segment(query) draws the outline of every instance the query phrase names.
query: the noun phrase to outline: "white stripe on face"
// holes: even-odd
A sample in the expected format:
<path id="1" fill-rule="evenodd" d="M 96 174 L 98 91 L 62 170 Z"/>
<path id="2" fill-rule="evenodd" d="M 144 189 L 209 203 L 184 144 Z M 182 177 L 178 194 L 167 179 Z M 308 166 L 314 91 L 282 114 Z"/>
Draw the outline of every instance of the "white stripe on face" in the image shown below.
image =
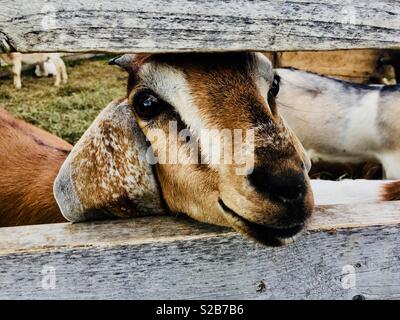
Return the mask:
<path id="1" fill-rule="evenodd" d="M 183 73 L 173 67 L 154 62 L 150 62 L 143 65 L 140 70 L 139 75 L 143 87 L 145 87 L 151 90 L 161 98 L 175 108 L 180 117 L 187 126 L 191 133 L 200 142 L 203 159 L 207 164 L 212 157 L 211 152 L 216 150 L 210 150 L 207 146 L 208 141 L 206 141 L 202 131 L 210 128 L 205 119 L 200 116 L 199 108 L 195 104 L 188 84 Z"/>
<path id="2" fill-rule="evenodd" d="M 269 108 L 268 99 L 268 95 L 269 89 L 274 77 L 272 64 L 271 63 L 267 57 L 260 53 L 256 53 L 257 64 L 256 85 L 258 90 L 260 94 L 264 99 L 266 104 Z"/>
<path id="3" fill-rule="evenodd" d="M 263 98 L 265 100 L 265 104 L 269 107 L 268 100 L 268 94 L 270 86 L 270 82 L 266 81 L 266 79 L 262 77 L 258 77 L 256 81 L 256 85 L 258 90 L 260 94 Z"/>
<path id="4" fill-rule="evenodd" d="M 200 117 L 198 108 L 194 103 L 188 84 L 183 73 L 180 71 L 172 67 L 158 63 L 152 62 L 143 65 L 140 70 L 139 76 L 142 80 L 143 86 L 151 90 L 176 109 L 182 120 L 186 123 L 193 134 L 198 137 L 201 129 L 207 127 L 205 120 Z"/>
<path id="5" fill-rule="evenodd" d="M 191 91 L 191 87 L 182 71 L 166 64 L 155 62 L 148 62 L 141 66 L 137 76 L 140 78 L 140 86 L 151 90 L 162 99 L 175 108 L 183 122 L 187 125 L 193 136 L 197 138 L 201 146 L 202 154 L 202 158 L 207 164 L 212 164 L 211 159 L 220 158 L 216 155 L 225 155 L 222 149 L 224 143 L 213 143 L 210 149 L 210 135 L 204 133 L 204 129 L 216 129 L 207 120 L 208 117 L 212 118 L 212 115 L 204 114 L 195 103 L 194 98 Z M 267 58 L 261 55 L 256 55 L 256 72 L 258 89 L 261 96 L 265 98 L 266 105 L 270 81 L 273 76 L 272 68 L 271 64 Z M 227 141 L 221 129 L 221 135 L 219 141 Z M 211 138 L 218 138 L 218 134 L 212 134 Z M 232 131 L 232 137 L 234 132 Z"/>

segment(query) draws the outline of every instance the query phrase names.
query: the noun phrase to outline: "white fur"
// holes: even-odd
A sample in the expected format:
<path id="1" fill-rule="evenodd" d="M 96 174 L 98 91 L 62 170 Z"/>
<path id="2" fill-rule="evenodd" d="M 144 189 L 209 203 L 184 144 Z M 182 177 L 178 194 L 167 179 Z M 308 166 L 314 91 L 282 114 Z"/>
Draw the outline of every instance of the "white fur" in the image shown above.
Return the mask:
<path id="1" fill-rule="evenodd" d="M 347 204 L 356 203 L 371 203 L 378 202 L 381 189 L 388 181 L 376 180 L 364 180 L 360 179 L 358 180 L 343 180 L 339 181 L 319 180 L 311 180 L 311 184 L 314 196 L 315 204 L 320 205 Z"/>
<path id="2" fill-rule="evenodd" d="M 400 121 L 397 115 L 400 107 L 400 86 L 388 90 L 382 85 L 359 86 L 346 82 L 302 71 L 289 69 L 275 69 L 281 78 L 280 91 L 277 97 L 277 104 L 282 115 L 299 138 L 313 160 L 324 160 L 334 162 L 340 162 L 359 163 L 364 161 L 373 160 L 381 162 L 386 173 L 386 177 L 392 179 L 400 179 L 400 141 L 396 138 L 400 133 Z"/>
<path id="3" fill-rule="evenodd" d="M 169 66 L 150 62 L 142 66 L 140 70 L 140 75 L 145 85 L 152 90 L 167 102 L 177 109 L 182 119 L 197 136 L 199 135 L 201 129 L 207 127 L 205 119 L 201 118 L 198 112 L 198 108 L 194 103 L 188 84 L 183 73 L 176 69 Z"/>
<path id="4" fill-rule="evenodd" d="M 43 63 L 43 69 L 40 64 L 37 64 L 35 70 L 35 75 L 38 77 L 42 77 L 53 76 L 57 74 L 57 70 L 55 64 L 50 60 Z"/>
<path id="5" fill-rule="evenodd" d="M 257 63 L 259 76 L 263 78 L 268 82 L 272 82 L 273 78 L 273 67 L 271 62 L 270 61 L 264 54 L 260 53 L 256 53 Z"/>
<path id="6" fill-rule="evenodd" d="M 22 86 L 21 77 L 22 63 L 29 64 L 38 64 L 42 75 L 46 73 L 45 62 L 51 61 L 55 66 L 56 72 L 54 73 L 55 77 L 55 86 L 59 86 L 62 82 L 67 84 L 68 77 L 65 65 L 59 53 L 42 53 L 24 54 L 17 52 L 13 53 L 7 54 L 0 54 L 0 59 L 6 63 L 12 66 L 13 79 L 15 87 L 19 90 Z"/>
<path id="7" fill-rule="evenodd" d="M 344 147 L 350 151 L 352 147 L 358 150 L 365 148 L 365 144 L 377 147 L 381 142 L 379 135 L 378 129 L 375 123 L 378 116 L 379 90 L 368 92 L 362 95 L 356 105 L 349 107 L 348 125 L 344 143 Z"/>
<path id="8" fill-rule="evenodd" d="M 395 150 L 397 151 L 390 152 L 386 152 L 379 154 L 377 154 L 377 157 L 382 164 L 382 165 L 385 169 L 385 178 L 390 179 L 399 179 L 400 175 L 400 151 Z"/>
<path id="9" fill-rule="evenodd" d="M 150 62 L 142 66 L 140 70 L 140 75 L 146 87 L 148 87 L 177 110 L 182 120 L 187 124 L 188 128 L 194 136 L 199 138 L 205 160 L 208 161 L 212 158 L 212 154 L 206 151 L 215 152 L 217 151 L 207 148 L 208 140 L 205 135 L 201 134 L 204 128 L 212 129 L 212 127 L 205 118 L 200 116 L 198 107 L 194 102 L 190 90 L 189 85 L 186 80 L 184 74 L 178 70 L 169 66 Z"/>

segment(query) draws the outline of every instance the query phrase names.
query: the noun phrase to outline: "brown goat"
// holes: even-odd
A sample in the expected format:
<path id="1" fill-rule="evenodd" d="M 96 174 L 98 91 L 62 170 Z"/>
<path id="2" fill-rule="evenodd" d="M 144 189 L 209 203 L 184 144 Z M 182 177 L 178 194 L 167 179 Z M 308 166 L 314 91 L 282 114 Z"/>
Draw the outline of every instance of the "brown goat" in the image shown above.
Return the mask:
<path id="1" fill-rule="evenodd" d="M 101 209 L 108 215 L 133 217 L 143 213 L 143 209 L 136 210 L 146 200 L 149 205 L 154 197 L 152 182 L 148 180 L 146 161 L 135 148 L 148 149 L 143 142 L 146 137 L 150 144 L 155 161 L 151 160 L 164 203 L 171 213 L 183 213 L 198 221 L 231 227 L 251 238 L 270 245 L 279 245 L 291 240 L 305 225 L 313 210 L 313 197 L 307 173 L 309 162 L 298 139 L 282 119 L 275 104 L 275 97 L 278 90 L 271 64 L 263 55 L 252 53 L 219 53 L 207 54 L 126 55 L 112 61 L 129 72 L 128 99 L 110 105 L 103 111 L 75 147 L 61 169 L 54 188 L 57 201 L 65 217 L 71 221 L 81 221 L 97 217 L 94 210 Z M 138 202 L 138 195 L 144 200 Z"/>
<path id="2" fill-rule="evenodd" d="M 0 107 L 0 205 L 0 227 L 33 224 L 39 224 L 66 221 L 61 214 L 53 195 L 53 182 L 62 164 L 72 148 L 70 144 L 55 136 L 20 120 L 16 119 Z"/>
<path id="3" fill-rule="evenodd" d="M 58 138 L 12 117 L 4 111 L 0 111 L 0 226 L 44 223 L 64 221 L 57 206 L 68 220 L 75 222 L 106 217 L 133 217 L 145 214 L 182 213 L 202 222 L 232 227 L 248 237 L 269 245 L 280 245 L 292 241 L 294 236 L 303 229 L 312 213 L 314 204 L 312 188 L 307 172 L 309 161 L 300 142 L 281 116 L 275 99 L 279 91 L 279 78 L 274 74 L 270 62 L 262 55 L 250 53 L 229 53 L 225 54 L 195 54 L 136 56 L 126 55 L 112 61 L 129 72 L 128 97 L 113 101 L 100 114 L 72 150 L 70 145 Z M 223 132 L 226 128 L 230 132 L 241 129 L 240 135 L 227 152 L 221 152 L 220 161 L 213 161 L 214 148 L 209 148 L 208 136 L 202 132 Z M 242 144 L 243 132 L 253 132 L 253 142 Z M 376 199 L 382 184 L 377 183 L 374 190 L 369 190 L 370 199 Z M 171 122 L 184 134 L 178 137 L 171 133 Z M 240 152 L 237 161 L 226 161 L 237 148 Z M 335 193 L 318 183 L 319 187 L 329 197 Z M 348 199 L 350 184 L 346 182 L 345 192 Z M 163 161 L 163 153 L 173 160 Z M 247 153 L 249 144 L 254 146 L 252 152 Z"/>

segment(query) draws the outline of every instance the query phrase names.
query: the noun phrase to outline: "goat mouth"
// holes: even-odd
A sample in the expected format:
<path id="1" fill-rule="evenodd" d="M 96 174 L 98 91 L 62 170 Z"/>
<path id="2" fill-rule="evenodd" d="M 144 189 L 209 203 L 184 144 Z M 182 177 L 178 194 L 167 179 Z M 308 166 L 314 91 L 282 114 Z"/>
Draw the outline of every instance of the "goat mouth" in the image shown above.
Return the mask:
<path id="1" fill-rule="evenodd" d="M 304 223 L 298 224 L 292 227 L 284 228 L 273 227 L 269 225 L 263 225 L 252 222 L 244 218 L 231 209 L 219 198 L 218 202 L 222 209 L 226 217 L 231 224 L 234 229 L 248 237 L 256 241 L 269 246 L 281 246 L 292 242 L 296 239 L 294 238 L 304 227 Z"/>

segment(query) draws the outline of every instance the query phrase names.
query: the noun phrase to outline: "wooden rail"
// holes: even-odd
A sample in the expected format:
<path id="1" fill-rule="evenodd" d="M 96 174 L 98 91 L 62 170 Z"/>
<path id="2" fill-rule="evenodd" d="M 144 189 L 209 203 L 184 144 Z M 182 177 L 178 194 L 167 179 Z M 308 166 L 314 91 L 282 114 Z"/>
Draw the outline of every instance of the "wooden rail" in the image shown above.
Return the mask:
<path id="1" fill-rule="evenodd" d="M 251 1 L 243 0 L 222 1 L 210 0 L 169 0 L 165 1 L 153 0 L 99 0 L 93 1 L 31 0 L 0 0 L 0 51 L 12 49 L 23 52 L 40 51 L 58 51 L 79 52 L 96 51 L 119 52 L 139 52 L 249 50 L 270 51 L 352 49 L 357 48 L 400 48 L 400 2 L 391 0 L 370 1 L 366 0 L 355 1 L 343 0 L 316 0 L 312 1 L 296 0 Z"/>
<path id="2" fill-rule="evenodd" d="M 341 205 L 319 207 L 308 228 L 295 243 L 284 247 L 270 248 L 251 242 L 229 229 L 201 224 L 179 217 L 156 217 L 93 223 L 44 225 L 0 229 L 0 299 L 80 298 L 143 299 L 207 298 L 214 299 L 293 299 L 349 299 L 356 298 L 400 299 L 400 201 L 377 204 Z"/>

